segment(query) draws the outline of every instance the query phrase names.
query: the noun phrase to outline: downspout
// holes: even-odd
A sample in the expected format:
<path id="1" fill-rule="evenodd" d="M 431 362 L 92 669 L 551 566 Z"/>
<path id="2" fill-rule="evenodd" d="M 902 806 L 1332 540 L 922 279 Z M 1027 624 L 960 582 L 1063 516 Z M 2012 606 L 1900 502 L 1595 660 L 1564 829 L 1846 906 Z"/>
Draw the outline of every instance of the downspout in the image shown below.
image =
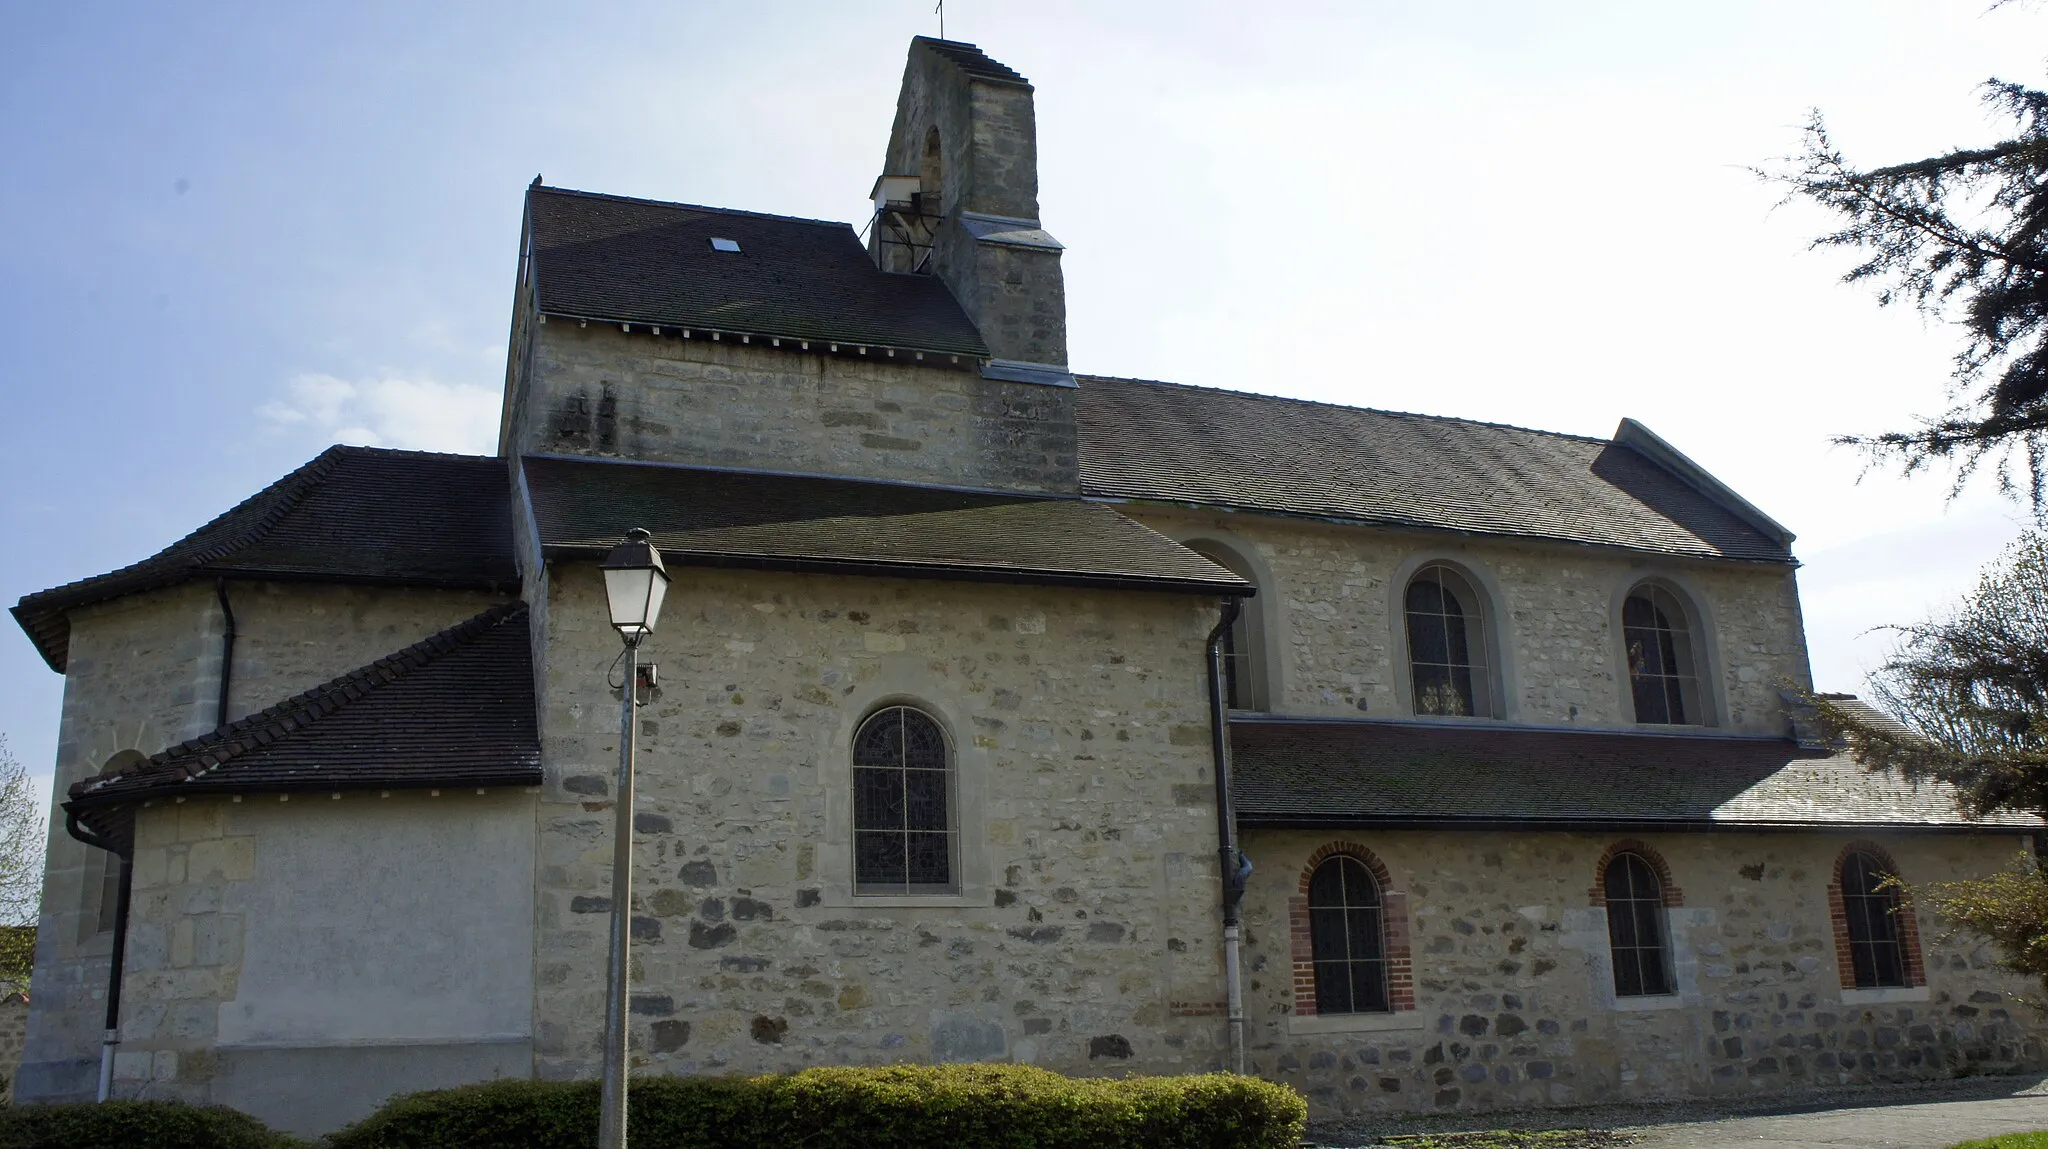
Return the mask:
<path id="1" fill-rule="evenodd" d="M 1222 905 L 1228 1035 L 1231 1071 L 1245 1073 L 1245 1024 L 1240 983 L 1240 907 L 1251 866 L 1237 848 L 1231 794 L 1223 644 L 1241 611 L 1241 601 L 1233 597 L 1224 600 L 1220 620 L 1209 636 L 1206 647 L 1218 835 L 1219 870 L 1223 889 Z"/>
<path id="2" fill-rule="evenodd" d="M 66 829 L 75 839 L 114 853 L 119 860 L 115 918 L 110 959 L 101 1059 L 97 1089 L 97 1102 L 107 1102 L 111 1097 L 116 1049 L 119 1043 L 120 998 L 124 977 L 125 949 L 130 911 L 132 884 L 132 847 L 126 852 L 121 851 L 109 840 L 101 837 L 79 823 L 75 811 L 66 811 Z"/>
<path id="3" fill-rule="evenodd" d="M 227 579 L 221 578 L 216 580 L 216 593 L 224 621 L 219 678 L 219 687 L 216 718 L 216 728 L 227 725 L 228 720 L 230 693 L 233 665 L 233 653 L 237 634 L 235 620 L 226 591 Z"/>

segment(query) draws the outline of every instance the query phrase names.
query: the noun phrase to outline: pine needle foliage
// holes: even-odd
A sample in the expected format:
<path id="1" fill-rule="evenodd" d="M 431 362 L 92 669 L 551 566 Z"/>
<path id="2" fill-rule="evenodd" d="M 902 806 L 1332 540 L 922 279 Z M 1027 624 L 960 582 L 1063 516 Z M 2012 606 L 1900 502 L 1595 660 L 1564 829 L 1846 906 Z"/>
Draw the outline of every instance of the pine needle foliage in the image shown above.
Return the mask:
<path id="1" fill-rule="evenodd" d="M 1981 574 L 1977 585 L 1948 614 L 1900 629 L 1900 639 L 1870 682 L 1876 708 L 1897 719 L 1896 723 L 1823 697 L 1815 699 L 1823 728 L 1844 739 L 1862 764 L 1913 779 L 1933 779 L 1958 787 L 1967 812 L 1976 816 L 2005 810 L 2048 815 L 2048 534 L 2027 531 Z"/>
<path id="2" fill-rule="evenodd" d="M 1995 78 L 1982 85 L 1982 99 L 1996 116 L 2013 124 L 2012 136 L 1985 147 L 1959 149 L 1907 163 L 1865 169 L 1848 162 L 1816 110 L 1805 128 L 1803 150 L 1775 170 L 1758 173 L 1788 188 L 1787 199 L 1811 201 L 1838 217 L 1840 227 L 1811 241 L 1814 249 L 1848 249 L 1862 258 L 1842 276 L 1846 283 L 1873 285 L 1880 305 L 1904 304 L 1963 327 L 1966 342 L 1955 356 L 1947 410 L 1911 429 L 1839 438 L 1910 474 L 1936 462 L 1955 463 L 1958 489 L 1982 464 L 1991 463 L 2003 492 L 2025 495 L 2038 514 L 2044 507 L 2044 465 L 2048 465 L 2048 93 Z"/>

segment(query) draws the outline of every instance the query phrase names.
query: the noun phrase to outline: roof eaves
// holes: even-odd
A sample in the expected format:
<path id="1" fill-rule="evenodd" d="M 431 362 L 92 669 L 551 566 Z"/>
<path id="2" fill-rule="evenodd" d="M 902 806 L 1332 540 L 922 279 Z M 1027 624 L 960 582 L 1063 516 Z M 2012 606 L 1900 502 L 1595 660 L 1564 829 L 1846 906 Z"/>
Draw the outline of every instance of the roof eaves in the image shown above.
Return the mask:
<path id="1" fill-rule="evenodd" d="M 1239 808 L 1237 812 L 1241 825 L 1262 829 L 1333 829 L 1356 828 L 1450 831 L 1497 831 L 1608 832 L 1629 831 L 1719 833 L 1782 832 L 1851 832 L 1952 833 L 2019 835 L 2040 832 L 2042 826 L 1957 819 L 1952 821 L 1791 819 L 1785 820 L 1626 817 L 1456 816 L 1409 817 L 1367 814 L 1277 812 L 1267 813 Z"/>
<path id="2" fill-rule="evenodd" d="M 726 551 L 700 551 L 664 546 L 661 555 L 666 562 L 687 566 L 952 581 L 985 582 L 1015 585 L 1054 585 L 1252 598 L 1257 588 L 1246 582 L 1050 570 L 1046 569 L 951 562 L 843 558 Z M 600 544 L 553 543 L 542 548 L 548 560 L 600 558 L 609 550 Z"/>
<path id="3" fill-rule="evenodd" d="M 672 331 L 689 340 L 708 334 L 713 342 L 723 342 L 729 337 L 746 346 L 759 341 L 774 349 L 817 353 L 812 344 L 821 345 L 827 353 L 865 357 L 870 350 L 881 352 L 881 359 L 895 359 L 900 351 L 910 356 L 910 362 L 939 367 L 979 368 L 988 354 L 986 347 L 965 345 L 925 346 L 872 342 L 783 331 L 745 330 L 676 323 L 672 320 L 657 322 L 643 316 L 625 315 L 587 315 L 556 308 L 542 308 L 537 311 L 544 323 L 550 318 L 576 321 L 580 324 L 618 324 L 626 334 L 633 334 L 636 327 L 646 329 L 651 336 L 662 337 Z M 948 356 L 949 362 L 942 364 L 926 362 L 926 356 Z"/>

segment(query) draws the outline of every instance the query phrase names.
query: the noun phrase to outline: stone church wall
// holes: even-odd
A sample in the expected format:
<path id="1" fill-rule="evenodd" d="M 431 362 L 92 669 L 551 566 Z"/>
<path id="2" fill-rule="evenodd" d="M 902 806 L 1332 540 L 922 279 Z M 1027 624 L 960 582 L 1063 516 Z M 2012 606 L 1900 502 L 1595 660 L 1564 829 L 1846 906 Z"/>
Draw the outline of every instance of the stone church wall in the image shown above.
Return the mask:
<path id="1" fill-rule="evenodd" d="M 621 330 L 614 326 L 557 319 L 531 328 L 536 345 L 509 414 L 520 452 L 614 456 L 649 461 L 750 468 L 1036 492 L 1073 492 L 1078 484 L 1073 388 L 983 379 L 972 363 L 917 366 L 907 351 L 889 360 L 878 349 L 865 358 L 770 348 Z"/>
<path id="2" fill-rule="evenodd" d="M 1448 561 L 1471 572 L 1492 601 L 1508 719 L 1525 723 L 1621 728 L 1634 725 L 1618 635 L 1619 599 L 1642 579 L 1656 577 L 1680 586 L 1700 609 L 1703 632 L 1711 635 L 1704 660 L 1719 700 L 1719 726 L 1738 732 L 1784 735 L 1781 687 L 1811 685 L 1794 573 L 1781 566 L 1661 559 L 1593 548 L 1337 526 L 1271 516 L 1207 514 L 1128 506 L 1124 512 L 1179 540 L 1218 540 L 1250 559 L 1261 586 L 1257 602 L 1267 633 L 1265 656 L 1276 712 L 1337 717 L 1404 717 L 1413 713 L 1404 689 L 1405 636 L 1399 589 L 1422 559 Z"/>
<path id="3" fill-rule="evenodd" d="M 1252 831 L 1243 845 L 1257 866 L 1246 904 L 1245 989 L 1253 1071 L 1303 1089 L 1318 1112 L 1424 1111 L 1566 1105 L 1685 1096 L 1753 1096 L 1817 1087 L 2044 1068 L 2040 1020 L 2014 997 L 2029 985 L 1997 968 L 1992 951 L 1968 939 L 1948 940 L 1930 912 L 1916 913 L 1927 984 L 1912 989 L 1843 990 L 1827 891 L 1836 857 L 1851 841 L 1874 841 L 1891 855 L 1907 883 L 1989 873 L 2015 860 L 2024 839 L 2003 835 L 1683 834 L 1640 837 L 1666 864 L 1682 904 L 1667 911 L 1677 996 L 1618 1000 L 1612 989 L 1605 910 L 1591 902 L 1605 852 L 1620 838 L 1558 833 L 1485 833 Z M 1314 990 L 1297 982 L 1288 908 L 1316 851 L 1332 846 L 1352 849 L 1384 866 L 1393 914 L 1405 910 L 1415 1008 L 1393 1014 L 1299 1016 Z"/>
<path id="4" fill-rule="evenodd" d="M 660 665 L 661 687 L 642 712 L 632 1020 L 635 1061 L 646 1072 L 751 1072 L 840 1063 L 1014 1059 L 1076 1072 L 1212 1070 L 1222 1062 L 1220 929 L 1202 643 L 1217 614 L 1216 600 L 1120 592 L 670 568 L 676 580 L 646 657 Z M 594 563 L 553 568 L 543 740 L 548 777 L 540 808 L 536 1069 L 545 1078 L 595 1075 L 603 998 L 618 700 L 602 684 L 621 647 L 607 620 Z M 853 899 L 850 884 L 850 743 L 859 720 L 892 701 L 921 705 L 948 727 L 955 753 L 963 883 L 959 897 Z"/>
<path id="5" fill-rule="evenodd" d="M 64 800 L 72 783 L 97 773 L 121 751 L 150 754 L 213 729 L 217 715 L 222 622 L 213 584 L 196 582 L 79 609 L 71 614 L 70 656 L 59 729 L 54 802 Z M 238 629 L 230 713 L 233 718 L 267 706 L 471 616 L 496 598 L 471 592 L 234 581 L 229 589 Z M 24 1098 L 90 1096 L 96 1085 L 111 934 L 98 929 L 107 853 L 71 838 L 53 802 L 28 1038 L 16 1092 Z"/>

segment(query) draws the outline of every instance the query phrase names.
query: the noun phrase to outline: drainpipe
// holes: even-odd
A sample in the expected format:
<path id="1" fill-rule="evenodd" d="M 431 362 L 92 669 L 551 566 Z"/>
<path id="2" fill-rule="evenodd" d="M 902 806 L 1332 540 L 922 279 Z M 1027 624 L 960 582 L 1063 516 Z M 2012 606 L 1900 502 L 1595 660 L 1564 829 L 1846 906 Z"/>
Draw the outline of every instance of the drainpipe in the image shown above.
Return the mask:
<path id="1" fill-rule="evenodd" d="M 75 812 L 67 811 L 66 829 L 73 838 L 116 854 L 119 860 L 116 907 L 107 991 L 102 1050 L 96 1101 L 107 1102 L 111 1096 L 116 1048 L 119 1043 L 120 1002 L 125 960 L 125 949 L 130 911 L 132 884 L 132 848 L 122 852 L 109 840 L 101 837 L 79 823 Z"/>
<path id="2" fill-rule="evenodd" d="M 216 581 L 217 597 L 224 620 L 220 666 L 216 728 L 227 725 L 233 664 L 233 653 L 237 634 L 235 620 L 226 591 L 227 579 L 221 578 Z"/>
<path id="3" fill-rule="evenodd" d="M 1223 645 L 1242 608 L 1237 597 L 1224 600 L 1219 623 L 1209 635 L 1206 647 L 1220 867 L 1223 889 L 1222 901 L 1228 1034 L 1231 1069 L 1240 1074 L 1245 1072 L 1245 1025 L 1240 984 L 1240 907 L 1251 866 L 1237 848 L 1230 792 L 1230 776 Z"/>

